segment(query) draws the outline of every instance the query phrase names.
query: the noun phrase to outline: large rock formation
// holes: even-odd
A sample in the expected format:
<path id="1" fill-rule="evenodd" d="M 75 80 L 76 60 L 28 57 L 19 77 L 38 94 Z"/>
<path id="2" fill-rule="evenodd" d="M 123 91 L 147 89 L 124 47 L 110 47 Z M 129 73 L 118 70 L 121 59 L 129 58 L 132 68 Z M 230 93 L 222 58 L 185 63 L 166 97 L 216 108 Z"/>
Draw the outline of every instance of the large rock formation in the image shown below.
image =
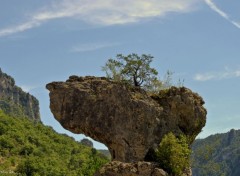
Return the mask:
<path id="1" fill-rule="evenodd" d="M 15 85 L 15 82 L 13 78 L 5 73 L 3 73 L 0 68 L 0 110 L 2 110 L 7 114 L 14 116 L 19 116 L 23 117 L 24 116 L 35 121 L 40 121 L 39 104 L 38 100 L 33 96 L 28 93 L 24 92 L 21 88 Z"/>
<path id="2" fill-rule="evenodd" d="M 125 162 L 130 162 L 143 161 L 150 149 L 157 147 L 164 135 L 172 131 L 176 135 L 183 134 L 188 135 L 192 142 L 205 124 L 206 118 L 206 111 L 203 106 L 204 102 L 200 96 L 186 88 L 179 88 L 173 87 L 167 90 L 163 90 L 157 95 L 148 95 L 144 90 L 121 83 L 110 81 L 105 78 L 93 77 L 82 77 L 72 76 L 65 82 L 54 82 L 47 85 L 47 88 L 50 92 L 50 108 L 55 117 L 61 124 L 64 128 L 74 133 L 84 133 L 92 138 L 105 144 L 109 148 L 113 160 Z"/>

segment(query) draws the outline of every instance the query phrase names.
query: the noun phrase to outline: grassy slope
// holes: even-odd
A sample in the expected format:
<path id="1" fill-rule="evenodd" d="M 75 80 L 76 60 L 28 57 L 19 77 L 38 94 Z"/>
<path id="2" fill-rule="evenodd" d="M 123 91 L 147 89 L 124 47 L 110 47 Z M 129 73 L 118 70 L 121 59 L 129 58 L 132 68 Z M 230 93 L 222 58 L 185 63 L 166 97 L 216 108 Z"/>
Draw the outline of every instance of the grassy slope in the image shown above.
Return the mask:
<path id="1" fill-rule="evenodd" d="M 70 137 L 56 133 L 51 127 L 47 127 L 40 123 L 35 123 L 25 118 L 16 118 L 7 116 L 0 110 L 0 175 L 9 175 L 7 173 L 12 172 L 19 173 L 19 175 L 25 175 L 30 176 L 34 175 L 38 176 L 83 176 L 81 175 L 91 176 L 100 167 L 108 161 L 108 159 L 94 149 L 82 145 L 78 142 L 74 141 L 74 139 Z M 17 174 L 9 174 L 13 176 Z"/>

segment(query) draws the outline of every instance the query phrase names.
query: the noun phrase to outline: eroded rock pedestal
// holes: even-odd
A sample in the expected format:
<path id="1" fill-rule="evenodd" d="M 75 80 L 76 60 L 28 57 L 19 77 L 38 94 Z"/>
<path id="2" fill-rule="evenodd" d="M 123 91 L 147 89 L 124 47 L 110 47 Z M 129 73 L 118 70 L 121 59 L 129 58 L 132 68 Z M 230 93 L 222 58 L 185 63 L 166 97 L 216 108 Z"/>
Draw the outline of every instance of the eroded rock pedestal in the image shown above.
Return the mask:
<path id="1" fill-rule="evenodd" d="M 143 161 L 149 149 L 157 147 L 164 135 L 172 131 L 176 135 L 183 134 L 188 135 L 193 141 L 205 124 L 206 118 L 206 111 L 203 106 L 204 102 L 199 95 L 186 88 L 179 88 L 173 87 L 167 90 L 163 90 L 157 95 L 152 96 L 147 94 L 144 90 L 121 83 L 114 82 L 101 77 L 82 77 L 72 76 L 65 82 L 53 82 L 47 85 L 47 88 L 50 92 L 50 108 L 55 117 L 65 129 L 78 134 L 82 133 L 106 145 L 109 149 L 113 160 L 128 162 Z"/>

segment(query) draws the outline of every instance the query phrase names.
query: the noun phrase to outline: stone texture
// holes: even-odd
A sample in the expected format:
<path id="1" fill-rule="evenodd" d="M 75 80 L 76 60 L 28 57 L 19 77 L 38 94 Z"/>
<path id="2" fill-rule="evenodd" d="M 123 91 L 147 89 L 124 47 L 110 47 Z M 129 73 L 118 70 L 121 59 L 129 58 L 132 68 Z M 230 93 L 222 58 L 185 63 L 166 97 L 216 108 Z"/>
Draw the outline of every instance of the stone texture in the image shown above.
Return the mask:
<path id="1" fill-rule="evenodd" d="M 157 164 L 148 162 L 142 162 L 128 163 L 124 163 L 117 161 L 113 161 L 107 164 L 98 171 L 94 176 L 167 176 L 168 174 L 164 171 L 162 169 L 156 168 L 157 166 Z"/>
<path id="2" fill-rule="evenodd" d="M 78 134 L 82 133 L 96 140 L 105 144 L 109 149 L 113 160 L 129 162 L 143 161 L 149 150 L 158 146 L 163 136 L 171 131 L 176 135 L 183 134 L 188 135 L 193 141 L 204 125 L 206 121 L 206 111 L 203 106 L 204 102 L 199 95 L 186 88 L 179 88 L 173 87 L 167 90 L 163 90 L 157 95 L 148 95 L 144 90 L 121 83 L 110 81 L 105 78 L 95 77 L 82 77 L 72 76 L 65 82 L 54 82 L 47 85 L 47 88 L 50 92 L 50 108 L 55 117 L 65 129 Z"/>
<path id="3" fill-rule="evenodd" d="M 21 88 L 15 85 L 15 82 L 13 78 L 5 73 L 4 74 L 0 68 L 0 109 L 4 111 L 6 114 L 24 116 L 35 121 L 40 121 L 39 104 L 38 100 L 33 96 L 28 93 L 24 92 Z"/>

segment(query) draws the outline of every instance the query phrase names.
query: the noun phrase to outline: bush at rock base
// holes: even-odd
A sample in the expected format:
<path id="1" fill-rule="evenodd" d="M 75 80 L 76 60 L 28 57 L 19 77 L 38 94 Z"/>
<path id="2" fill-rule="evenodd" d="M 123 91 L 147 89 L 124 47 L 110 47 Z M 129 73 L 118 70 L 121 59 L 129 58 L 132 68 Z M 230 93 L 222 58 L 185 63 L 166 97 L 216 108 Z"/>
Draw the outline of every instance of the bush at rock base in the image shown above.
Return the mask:
<path id="1" fill-rule="evenodd" d="M 190 167 L 190 157 L 191 151 L 189 148 L 186 137 L 182 135 L 178 138 L 172 133 L 168 133 L 168 134 L 164 136 L 158 148 L 155 152 L 156 152 L 156 160 L 160 165 L 160 167 L 167 171 L 169 174 L 178 176 L 182 175 L 183 171 L 188 168 Z"/>

